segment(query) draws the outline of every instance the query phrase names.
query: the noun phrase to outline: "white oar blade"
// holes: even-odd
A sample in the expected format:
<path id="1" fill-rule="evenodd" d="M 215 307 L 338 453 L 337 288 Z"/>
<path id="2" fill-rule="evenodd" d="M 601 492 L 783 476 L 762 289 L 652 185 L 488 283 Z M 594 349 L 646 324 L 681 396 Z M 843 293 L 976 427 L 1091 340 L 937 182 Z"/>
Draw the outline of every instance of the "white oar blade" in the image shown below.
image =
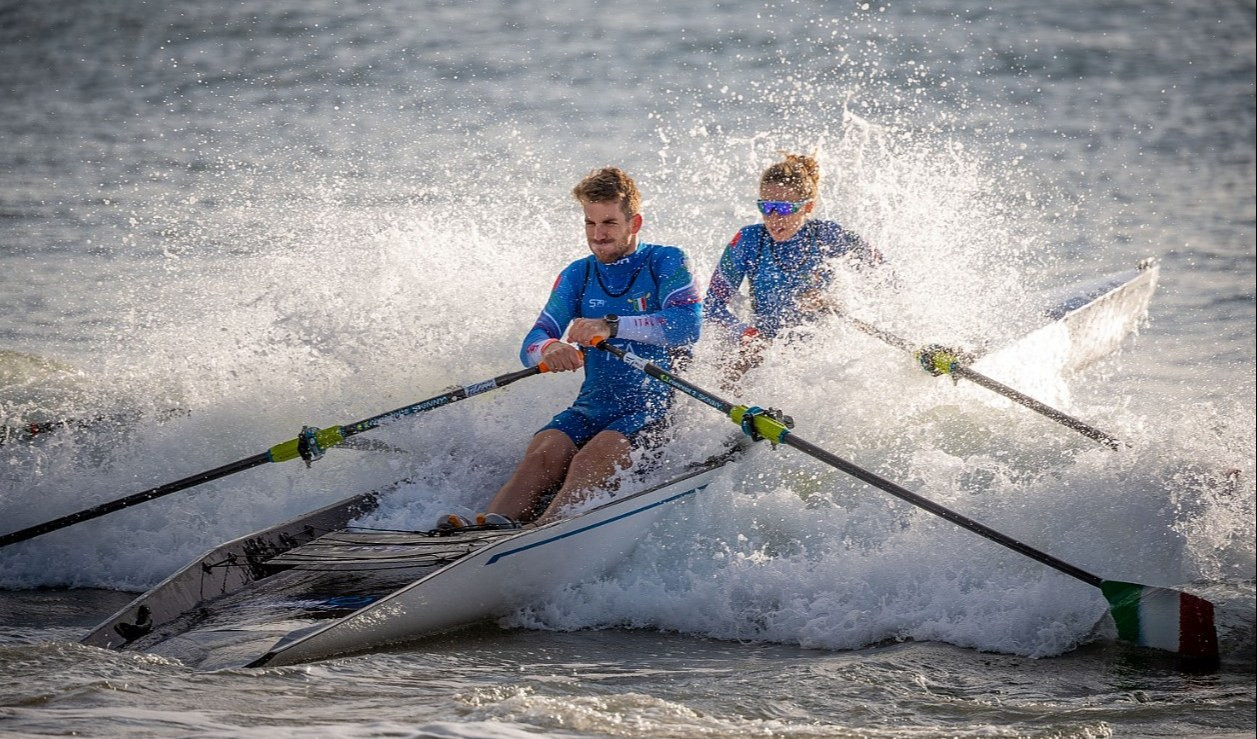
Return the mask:
<path id="1" fill-rule="evenodd" d="M 1202 598 L 1171 589 L 1116 581 L 1103 581 L 1101 588 L 1107 600 L 1121 639 L 1142 646 L 1169 651 L 1186 657 L 1214 660 L 1219 658 L 1213 604 Z"/>

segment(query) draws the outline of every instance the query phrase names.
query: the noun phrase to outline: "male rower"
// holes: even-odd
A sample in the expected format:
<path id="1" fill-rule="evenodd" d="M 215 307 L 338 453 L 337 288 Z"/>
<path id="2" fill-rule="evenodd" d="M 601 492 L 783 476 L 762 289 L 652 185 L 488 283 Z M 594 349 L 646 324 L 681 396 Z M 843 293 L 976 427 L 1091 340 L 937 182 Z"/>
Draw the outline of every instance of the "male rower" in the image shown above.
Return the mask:
<path id="1" fill-rule="evenodd" d="M 551 371 L 586 370 L 577 400 L 536 433 L 510 479 L 498 490 L 478 524 L 509 526 L 522 522 L 549 523 L 598 491 L 614 489 L 619 475 L 631 465 L 630 452 L 636 447 L 657 445 L 672 399 L 672 390 L 606 352 L 590 348 L 600 337 L 667 370 L 699 337 L 702 304 L 685 256 L 679 248 L 638 242 L 643 222 L 640 192 L 631 177 L 616 167 L 593 170 L 571 191 L 583 210 L 586 238 L 591 254 L 570 264 L 559 275 L 543 310 L 524 340 L 520 356 L 527 367 L 544 362 Z M 460 527 L 469 523 L 457 516 L 446 516 L 440 527 Z M 543 496 L 557 487 L 558 491 L 543 512 L 536 511 Z"/>

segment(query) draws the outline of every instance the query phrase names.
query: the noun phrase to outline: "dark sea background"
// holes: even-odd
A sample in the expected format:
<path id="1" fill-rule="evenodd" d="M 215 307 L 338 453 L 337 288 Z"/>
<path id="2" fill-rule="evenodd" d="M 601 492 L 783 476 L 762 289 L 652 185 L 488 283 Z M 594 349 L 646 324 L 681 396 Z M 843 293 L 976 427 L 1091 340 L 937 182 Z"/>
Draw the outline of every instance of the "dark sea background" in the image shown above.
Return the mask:
<path id="1" fill-rule="evenodd" d="M 1255 250 L 1254 2 L 653 2 L 0 1 L 0 425 L 76 420 L 50 433 L 0 445 L 0 533 L 15 530 L 262 452 L 309 425 L 345 424 L 509 371 L 559 269 L 587 251 L 570 187 L 591 168 L 614 163 L 635 175 L 645 194 L 645 240 L 683 246 L 704 288 L 725 242 L 755 214 L 756 177 L 783 150 L 815 153 L 824 171 L 820 212 L 867 237 L 894 266 L 897 292 L 851 278 L 842 295 L 851 312 L 920 343 L 999 348 L 1032 327 L 1042 294 L 1155 257 L 1162 277 L 1139 330 L 1101 361 L 1073 370 L 1050 342 L 992 365 L 996 378 L 1116 435 L 1129 445 L 1117 453 L 981 388 L 922 373 L 910 357 L 835 320 L 818 323 L 806 340 L 775 348 L 737 399 L 791 413 L 798 434 L 851 461 L 1103 577 L 1190 590 L 1217 605 L 1223 656 L 1219 670 L 1201 675 L 1107 639 L 1099 591 L 906 505 L 788 449 L 761 449 L 649 532 L 631 557 L 602 580 L 573 584 L 496 623 L 405 647 L 293 667 L 204 673 L 152 655 L 107 652 L 77 644 L 92 626 L 215 544 L 405 477 L 375 521 L 425 530 L 443 509 L 476 510 L 503 479 L 532 433 L 575 394 L 576 376 L 541 376 L 371 433 L 398 451 L 335 449 L 314 465 L 270 464 L 0 550 L 0 734 L 120 737 L 951 737 L 1250 737 L 1257 731 L 1254 642 Z M 710 454 L 734 429 L 715 410 L 680 398 L 676 456 Z M 720 343 L 705 337 L 686 378 L 714 388 Z"/>

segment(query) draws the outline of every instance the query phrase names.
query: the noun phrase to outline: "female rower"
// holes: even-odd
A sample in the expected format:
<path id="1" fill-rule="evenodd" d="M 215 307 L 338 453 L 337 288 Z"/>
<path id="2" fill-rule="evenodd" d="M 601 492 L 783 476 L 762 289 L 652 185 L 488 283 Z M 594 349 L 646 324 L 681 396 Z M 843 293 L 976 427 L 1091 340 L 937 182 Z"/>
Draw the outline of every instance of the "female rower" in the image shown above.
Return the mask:
<path id="1" fill-rule="evenodd" d="M 820 168 L 814 157 L 789 153 L 783 160 L 766 168 L 760 177 L 758 206 L 764 221 L 741 228 L 725 248 L 705 295 L 703 309 L 705 319 L 721 328 L 739 347 L 725 367 L 724 389 L 731 389 L 744 372 L 758 364 L 763 347 L 784 330 L 800 325 L 828 309 L 837 308 L 826 298 L 826 288 L 832 279 L 831 259 L 849 254 L 865 265 L 881 264 L 881 255 L 856 234 L 833 221 L 811 218 L 819 196 Z M 743 321 L 730 310 L 729 303 L 744 279 L 748 282 L 752 309 L 750 321 Z"/>

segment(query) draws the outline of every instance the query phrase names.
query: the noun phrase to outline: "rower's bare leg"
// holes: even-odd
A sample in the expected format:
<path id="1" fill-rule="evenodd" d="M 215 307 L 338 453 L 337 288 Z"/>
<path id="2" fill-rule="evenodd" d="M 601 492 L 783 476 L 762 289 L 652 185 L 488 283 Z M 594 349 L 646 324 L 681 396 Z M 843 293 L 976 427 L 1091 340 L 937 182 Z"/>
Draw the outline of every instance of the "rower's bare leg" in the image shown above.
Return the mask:
<path id="1" fill-rule="evenodd" d="M 486 510 L 512 518 L 518 521 L 525 521 L 542 494 L 558 485 L 562 481 L 578 451 L 573 441 L 564 433 L 555 429 L 546 429 L 534 435 L 524 456 L 511 477 L 495 495 Z"/>
<path id="2" fill-rule="evenodd" d="M 584 501 L 595 491 L 613 489 L 619 474 L 631 465 L 631 443 L 622 433 L 608 430 L 599 433 L 584 446 L 571 461 L 563 485 L 543 514 L 535 522 L 540 525 L 562 518 L 565 509 Z"/>

